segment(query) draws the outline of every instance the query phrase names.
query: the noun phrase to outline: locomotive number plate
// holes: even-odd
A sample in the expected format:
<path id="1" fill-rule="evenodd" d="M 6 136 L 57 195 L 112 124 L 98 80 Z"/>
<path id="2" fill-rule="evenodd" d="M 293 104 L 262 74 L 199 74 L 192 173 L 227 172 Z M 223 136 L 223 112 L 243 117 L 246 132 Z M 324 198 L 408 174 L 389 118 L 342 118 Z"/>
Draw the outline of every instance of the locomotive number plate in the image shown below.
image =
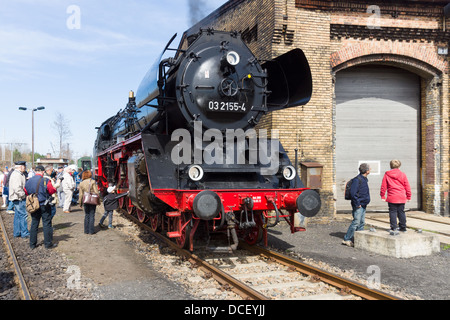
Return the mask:
<path id="1" fill-rule="evenodd" d="M 222 112 L 246 112 L 246 108 L 245 103 L 239 104 L 241 103 L 236 102 L 232 102 L 214 101 L 209 101 L 208 105 L 208 109 L 209 111 Z"/>

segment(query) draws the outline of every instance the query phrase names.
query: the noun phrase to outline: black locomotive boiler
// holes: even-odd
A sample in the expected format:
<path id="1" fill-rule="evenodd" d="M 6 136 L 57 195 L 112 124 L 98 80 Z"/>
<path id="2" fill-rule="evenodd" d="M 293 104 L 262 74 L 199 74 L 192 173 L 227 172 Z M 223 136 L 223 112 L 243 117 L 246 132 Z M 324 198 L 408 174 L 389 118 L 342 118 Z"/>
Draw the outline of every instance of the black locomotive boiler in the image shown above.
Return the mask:
<path id="1" fill-rule="evenodd" d="M 240 238 L 253 245 L 263 237 L 267 242 L 267 228 L 275 226 L 282 217 L 290 224 L 292 233 L 300 230 L 293 224 L 296 211 L 309 218 L 318 213 L 321 203 L 318 193 L 304 186 L 273 130 L 270 139 L 266 131 L 255 128 L 264 114 L 277 110 L 306 104 L 310 99 L 312 91 L 312 80 L 308 62 L 301 49 L 294 49 L 273 60 L 262 63 L 252 54 L 237 32 L 225 32 L 208 29 L 193 35 L 183 37 L 173 57 L 158 60 L 145 76 L 135 95 L 131 91 L 126 108 L 104 122 L 99 128 L 95 148 L 97 183 L 104 192 L 109 185 L 116 185 L 119 193 L 130 191 L 127 197 L 122 198 L 121 207 L 130 214 L 135 214 L 141 222 L 149 223 L 154 230 L 159 230 L 175 240 L 179 246 L 193 250 L 194 236 L 199 229 L 208 233 L 227 232 L 229 239 L 228 251 L 236 249 Z M 174 36 L 166 47 L 161 56 L 168 50 Z"/>

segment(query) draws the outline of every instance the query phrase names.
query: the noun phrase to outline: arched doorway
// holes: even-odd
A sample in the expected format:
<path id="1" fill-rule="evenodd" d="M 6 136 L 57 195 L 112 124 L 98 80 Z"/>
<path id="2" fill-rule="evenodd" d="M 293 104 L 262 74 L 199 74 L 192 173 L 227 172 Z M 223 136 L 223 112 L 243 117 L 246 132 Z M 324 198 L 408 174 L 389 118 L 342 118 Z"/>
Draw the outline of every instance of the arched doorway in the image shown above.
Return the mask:
<path id="1" fill-rule="evenodd" d="M 414 73 L 396 67 L 379 64 L 370 64 L 347 68 L 336 73 L 335 92 L 335 154 L 337 210 L 351 210 L 350 201 L 344 199 L 345 182 L 358 174 L 359 163 L 367 162 L 371 165 L 372 171 L 369 177 L 369 185 L 371 192 L 371 201 L 368 211 L 387 211 L 387 204 L 381 200 L 379 192 L 384 172 L 390 170 L 389 161 L 395 158 L 402 161 L 401 170 L 407 174 L 412 190 L 412 201 L 407 204 L 407 209 L 421 209 L 421 198 L 420 165 L 421 161 L 420 134 L 420 113 L 421 98 L 420 77 Z"/>

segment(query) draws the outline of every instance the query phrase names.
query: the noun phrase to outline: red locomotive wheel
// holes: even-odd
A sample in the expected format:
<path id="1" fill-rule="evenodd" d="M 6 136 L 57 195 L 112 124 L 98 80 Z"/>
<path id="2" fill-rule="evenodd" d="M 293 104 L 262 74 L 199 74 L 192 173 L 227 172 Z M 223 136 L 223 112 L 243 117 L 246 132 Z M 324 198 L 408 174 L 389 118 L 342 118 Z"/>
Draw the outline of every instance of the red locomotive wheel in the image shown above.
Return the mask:
<path id="1" fill-rule="evenodd" d="M 168 231 L 178 231 L 180 232 L 180 236 L 175 238 L 177 245 L 181 248 L 185 249 L 189 247 L 189 237 L 191 228 L 190 223 L 185 224 L 188 221 L 185 215 L 181 213 L 181 216 L 177 217 L 171 218 L 169 222 L 170 230 Z M 181 232 L 180 228 L 182 228 Z"/>
<path id="2" fill-rule="evenodd" d="M 128 201 L 128 197 L 126 196 L 118 199 L 119 207 L 121 209 L 125 209 L 125 205 Z"/>
<path id="3" fill-rule="evenodd" d="M 141 210 L 137 208 L 136 207 L 136 212 L 138 219 L 141 223 L 144 223 L 149 220 L 148 216 Z"/>
<path id="4" fill-rule="evenodd" d="M 255 245 L 259 242 L 261 241 L 263 233 L 262 227 L 257 225 L 249 230 L 244 237 L 244 240 L 247 244 L 251 245 Z"/>
<path id="5" fill-rule="evenodd" d="M 244 238 L 243 238 L 246 243 L 250 245 L 255 245 L 261 241 L 263 236 L 263 232 L 261 215 L 255 214 L 255 218 L 256 226 L 251 228 L 245 233 Z"/>
<path id="6" fill-rule="evenodd" d="M 160 228 L 160 219 L 158 214 L 153 214 L 149 219 L 151 229 L 155 232 L 157 232 Z"/>
<path id="7" fill-rule="evenodd" d="M 131 203 L 131 200 L 127 199 L 127 210 L 128 214 L 133 215 L 135 211 L 136 207 Z"/>

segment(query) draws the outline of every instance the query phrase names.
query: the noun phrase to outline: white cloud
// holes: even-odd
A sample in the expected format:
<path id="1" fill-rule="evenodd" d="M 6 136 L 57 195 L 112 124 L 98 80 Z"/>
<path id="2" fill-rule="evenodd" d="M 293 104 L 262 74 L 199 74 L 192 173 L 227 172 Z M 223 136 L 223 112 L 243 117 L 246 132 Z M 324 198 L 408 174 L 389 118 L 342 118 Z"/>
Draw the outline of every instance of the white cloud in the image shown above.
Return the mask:
<path id="1" fill-rule="evenodd" d="M 106 52 L 114 53 L 123 49 L 132 50 L 159 44 L 158 42 L 136 38 L 131 38 L 123 34 L 111 31 L 96 28 L 86 27 L 83 32 L 86 35 L 81 39 L 72 39 L 68 37 L 56 36 L 45 32 L 30 30 L 13 28 L 4 28 L 0 29 L 0 62 L 8 64 L 17 63 L 26 64 L 43 61 L 51 61 L 57 63 L 76 63 L 79 59 L 83 62 L 91 58 L 88 54 L 103 54 Z"/>

